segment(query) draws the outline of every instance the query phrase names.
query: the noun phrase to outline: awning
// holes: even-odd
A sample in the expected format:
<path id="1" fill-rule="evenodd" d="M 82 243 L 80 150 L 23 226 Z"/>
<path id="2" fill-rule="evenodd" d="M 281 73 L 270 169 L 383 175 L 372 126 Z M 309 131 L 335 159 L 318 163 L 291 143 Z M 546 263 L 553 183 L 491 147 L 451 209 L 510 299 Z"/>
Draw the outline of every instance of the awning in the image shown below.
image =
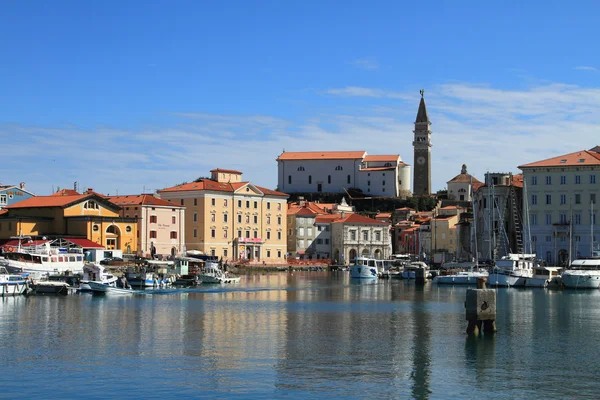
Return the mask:
<path id="1" fill-rule="evenodd" d="M 92 241 L 85 238 L 63 238 L 63 240 L 68 241 L 74 244 L 83 248 L 84 249 L 104 249 L 104 246 Z"/>
<path id="2" fill-rule="evenodd" d="M 33 247 L 42 245 L 50 241 L 48 240 L 21 240 L 21 247 Z M 5 250 L 10 247 L 14 248 L 14 249 L 18 248 L 19 244 L 19 240 L 17 239 L 10 239 L 1 245 Z"/>

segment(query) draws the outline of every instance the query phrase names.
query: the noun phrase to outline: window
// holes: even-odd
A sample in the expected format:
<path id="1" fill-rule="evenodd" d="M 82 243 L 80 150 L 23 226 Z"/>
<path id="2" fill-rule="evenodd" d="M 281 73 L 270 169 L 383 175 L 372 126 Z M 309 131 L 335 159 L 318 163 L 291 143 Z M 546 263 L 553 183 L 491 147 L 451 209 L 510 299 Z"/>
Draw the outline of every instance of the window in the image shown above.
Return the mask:
<path id="1" fill-rule="evenodd" d="M 551 176 L 546 176 L 546 185 L 551 185 Z"/>
<path id="2" fill-rule="evenodd" d="M 292 177 L 290 174 L 288 177 L 288 184 L 291 184 L 292 182 Z"/>
<path id="3" fill-rule="evenodd" d="M 242 231 L 240 230 L 238 230 L 238 235 L 237 236 L 238 238 L 242 238 Z"/>
<path id="4" fill-rule="evenodd" d="M 211 249 L 211 256 L 216 256 L 216 250 L 215 249 Z"/>
<path id="5" fill-rule="evenodd" d="M 545 218 L 546 225 L 551 225 L 552 223 L 552 214 L 547 214 L 546 213 Z"/>
<path id="6" fill-rule="evenodd" d="M 551 196 L 552 195 L 548 194 L 546 196 L 546 204 L 549 205 L 551 204 Z"/>
<path id="7" fill-rule="evenodd" d="M 596 195 L 595 193 L 591 193 L 590 196 L 590 203 L 596 204 Z"/>
<path id="8" fill-rule="evenodd" d="M 269 225 L 270 225 L 270 216 L 267 216 L 266 219 L 266 224 Z"/>
<path id="9" fill-rule="evenodd" d="M 5 194 L 1 194 L 0 197 L 0 204 L 5 205 L 7 204 L 7 195 Z"/>
<path id="10" fill-rule="evenodd" d="M 257 209 L 258 207 L 258 202 L 256 201 L 254 201 L 254 209 Z"/>
<path id="11" fill-rule="evenodd" d="M 171 231 L 170 234 L 170 239 L 177 239 L 177 232 L 175 231 Z"/>
<path id="12" fill-rule="evenodd" d="M 238 200 L 238 208 L 241 208 L 242 206 L 242 200 Z"/>
<path id="13" fill-rule="evenodd" d="M 282 255 L 281 250 L 278 250 L 277 253 L 277 257 L 280 258 L 281 258 L 281 253 Z"/>
<path id="14" fill-rule="evenodd" d="M 351 175 L 347 175 L 347 183 L 350 184 L 351 182 Z"/>
<path id="15" fill-rule="evenodd" d="M 356 230 L 351 230 L 350 233 L 350 239 L 354 241 L 355 239 L 356 241 Z"/>
<path id="16" fill-rule="evenodd" d="M 531 238 L 532 242 L 537 242 L 537 237 L 536 236 L 532 236 Z"/>
<path id="17" fill-rule="evenodd" d="M 547 242 L 551 242 L 552 240 L 552 236 L 548 235 L 545 237 L 545 241 Z"/>
<path id="18" fill-rule="evenodd" d="M 560 216 L 560 223 L 564 224 L 567 223 L 567 215 L 565 213 L 561 213 Z"/>
<path id="19" fill-rule="evenodd" d="M 228 222 L 228 214 L 224 214 L 223 217 L 223 222 L 226 223 Z"/>
<path id="20" fill-rule="evenodd" d="M 228 257 L 228 249 L 224 248 L 223 251 L 223 255 L 224 257 Z"/>
<path id="21" fill-rule="evenodd" d="M 277 210 L 280 211 L 281 211 L 281 203 L 278 203 L 278 205 Z"/>
<path id="22" fill-rule="evenodd" d="M 250 231 L 247 230 L 245 233 L 245 237 L 248 238 L 250 238 Z"/>
<path id="23" fill-rule="evenodd" d="M 369 239 L 369 233 L 370 232 L 366 231 L 361 232 L 363 233 L 363 240 L 368 241 Z"/>
<path id="24" fill-rule="evenodd" d="M 375 234 L 375 240 L 377 241 L 381 241 L 381 233 L 380 231 L 376 231 Z"/>
<path id="25" fill-rule="evenodd" d="M 385 181 L 386 180 L 382 181 L 382 186 L 385 186 Z"/>
<path id="26" fill-rule="evenodd" d="M 561 194 L 560 197 L 560 204 L 566 204 L 566 196 L 565 194 Z"/>
<path id="27" fill-rule="evenodd" d="M 227 238 L 228 236 L 228 232 L 225 228 L 223 231 L 223 238 Z"/>
<path id="28" fill-rule="evenodd" d="M 153 230 L 151 230 L 150 233 L 150 238 L 157 238 L 157 232 Z"/>
<path id="29" fill-rule="evenodd" d="M 343 169 L 344 168 L 340 165 L 336 166 L 335 170 L 338 171 L 342 171 Z"/>
<path id="30" fill-rule="evenodd" d="M 581 177 L 580 175 L 576 175 L 575 178 L 575 184 L 581 184 Z"/>
<path id="31" fill-rule="evenodd" d="M 531 203 L 532 205 L 536 205 L 537 203 L 537 195 L 533 194 L 531 198 Z M 484 197 L 484 201 L 485 203 L 485 199 Z M 485 208 L 485 205 L 484 206 Z"/>
<path id="32" fill-rule="evenodd" d="M 239 214 L 237 216 L 237 221 L 238 223 L 242 223 L 242 216 L 243 215 Z"/>
<path id="33" fill-rule="evenodd" d="M 281 216 L 278 216 L 277 219 L 277 224 L 280 225 L 281 225 Z"/>
<path id="34" fill-rule="evenodd" d="M 327 246 L 329 243 L 329 239 L 327 238 L 325 238 L 324 241 Z"/>
<path id="35" fill-rule="evenodd" d="M 271 232 L 269 231 L 267 231 L 266 234 L 266 239 L 269 240 L 270 240 L 271 236 Z"/>
<path id="36" fill-rule="evenodd" d="M 155 215 L 151 215 L 150 218 L 150 223 L 157 223 L 157 216 Z"/>
<path id="37" fill-rule="evenodd" d="M 224 199 L 224 206 L 227 207 L 228 205 L 228 200 L 226 199 Z"/>
<path id="38" fill-rule="evenodd" d="M 211 206 L 216 206 L 216 200 L 217 199 L 213 198 L 211 200 Z"/>
<path id="39" fill-rule="evenodd" d="M 197 238 L 197 230 L 195 227 L 193 230 L 193 237 L 196 238 Z"/>
<path id="40" fill-rule="evenodd" d="M 565 177 L 564 175 L 560 177 L 560 184 L 562 185 L 566 184 L 566 175 Z"/>
<path id="41" fill-rule="evenodd" d="M 270 202 L 267 202 L 266 205 L 267 210 L 270 210 L 271 209 Z"/>
<path id="42" fill-rule="evenodd" d="M 370 179 L 367 183 L 368 186 L 370 186 L 370 183 L 371 185 Z"/>
<path id="43" fill-rule="evenodd" d="M 176 217 L 174 216 L 172 216 L 172 224 L 176 224 Z"/>
<path id="44" fill-rule="evenodd" d="M 537 215 L 535 214 L 531 214 L 530 217 L 530 224 L 533 225 L 537 225 Z"/>
<path id="45" fill-rule="evenodd" d="M 312 184 L 312 177 L 310 174 L 308 177 L 308 183 L 311 184 Z"/>
<path id="46" fill-rule="evenodd" d="M 180 201 L 180 205 L 183 206 L 184 206 L 184 199 L 181 199 Z"/>
<path id="47" fill-rule="evenodd" d="M 248 214 L 246 217 L 246 222 L 247 224 L 250 223 L 250 217 Z"/>
<path id="48" fill-rule="evenodd" d="M 303 166 L 299 166 L 297 169 L 297 171 L 305 171 L 305 168 Z"/>
<path id="49" fill-rule="evenodd" d="M 532 176 L 531 179 L 531 184 L 533 185 L 537 185 L 537 176 Z"/>
<path id="50" fill-rule="evenodd" d="M 256 231 L 253 232 L 253 237 L 256 238 L 258 238 L 258 232 Z"/>
<path id="51" fill-rule="evenodd" d="M 309 227 L 307 229 L 307 236 L 310 237 L 313 235 L 312 229 L 313 228 Z"/>
<path id="52" fill-rule="evenodd" d="M 575 194 L 575 204 L 580 204 L 581 202 L 581 195 L 579 194 Z"/>
<path id="53" fill-rule="evenodd" d="M 298 235 L 296 236 L 302 236 L 303 238 L 304 234 L 304 229 L 303 227 L 299 227 L 298 230 Z"/>
<path id="54" fill-rule="evenodd" d="M 193 222 L 197 222 L 198 220 L 198 215 L 199 214 L 195 213 L 193 215 Z"/>
<path id="55" fill-rule="evenodd" d="M 596 176 L 594 175 L 590 175 L 590 184 L 595 184 L 596 182 Z"/>
<path id="56" fill-rule="evenodd" d="M 576 225 L 580 225 L 581 223 L 581 214 L 579 213 L 577 213 L 573 215 L 574 224 Z"/>
<path id="57" fill-rule="evenodd" d="M 197 206 L 197 198 L 192 199 L 194 200 L 194 206 Z"/>
<path id="58" fill-rule="evenodd" d="M 328 184 L 331 184 L 331 175 L 328 175 Z"/>
<path id="59" fill-rule="evenodd" d="M 246 203 L 246 208 L 248 208 L 249 210 L 250 206 L 250 201 L 247 200 Z"/>
<path id="60" fill-rule="evenodd" d="M 211 214 L 211 222 L 215 222 L 216 220 L 216 214 L 212 213 L 214 214 Z"/>
<path id="61" fill-rule="evenodd" d="M 211 238 L 215 238 L 216 236 L 216 231 L 215 229 L 211 229 Z"/>
<path id="62" fill-rule="evenodd" d="M 258 216 L 254 215 L 256 216 L 253 216 L 254 225 L 255 224 L 259 223 L 258 222 Z"/>

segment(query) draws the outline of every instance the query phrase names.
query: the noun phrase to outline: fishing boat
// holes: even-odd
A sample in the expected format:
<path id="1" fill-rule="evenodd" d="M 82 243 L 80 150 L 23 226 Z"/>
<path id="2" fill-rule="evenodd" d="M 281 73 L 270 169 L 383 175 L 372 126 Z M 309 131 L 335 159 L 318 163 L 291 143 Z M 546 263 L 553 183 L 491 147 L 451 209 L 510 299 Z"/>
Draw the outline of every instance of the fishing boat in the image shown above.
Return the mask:
<path id="1" fill-rule="evenodd" d="M 228 272 L 224 271 L 220 269 L 218 263 L 214 262 L 207 261 L 203 269 L 199 272 L 198 279 L 204 284 L 210 284 L 233 283 L 240 283 L 240 277 L 232 275 Z"/>
<path id="2" fill-rule="evenodd" d="M 4 266 L 0 266 L 0 296 L 12 296 L 24 294 L 27 290 L 27 280 L 22 275 L 14 274 L 10 274 Z"/>
<path id="3" fill-rule="evenodd" d="M 353 261 L 350 267 L 350 277 L 354 279 L 378 279 L 378 272 L 375 259 L 368 258 L 364 257 L 356 257 Z"/>
<path id="4" fill-rule="evenodd" d="M 555 288 L 559 288 L 561 285 L 561 273 L 560 275 L 561 267 L 553 267 L 547 266 L 537 265 L 534 267 L 533 276 L 525 281 L 525 286 L 528 287 Z"/>
<path id="5" fill-rule="evenodd" d="M 533 277 L 533 271 L 536 264 L 536 259 L 535 254 L 517 254 L 509 253 L 509 254 L 496 261 L 494 266 L 488 277 L 488 285 L 494 287 L 505 287 L 526 286 L 526 282 Z"/>
<path id="6" fill-rule="evenodd" d="M 43 281 L 35 281 L 31 284 L 32 294 L 43 295 L 49 294 L 52 295 L 67 295 L 71 293 L 74 293 L 75 289 L 74 287 L 63 281 Z"/>
<path id="7" fill-rule="evenodd" d="M 430 267 L 424 262 L 420 261 L 410 262 L 407 266 L 405 266 L 402 272 L 402 279 L 415 279 L 419 276 L 423 276 L 423 278 L 427 279 L 433 277 L 430 271 Z"/>
<path id="8" fill-rule="evenodd" d="M 120 295 L 125 295 L 142 294 L 145 292 L 138 290 L 134 290 L 130 288 L 121 288 L 113 286 L 108 285 L 108 284 L 91 281 L 87 284 L 89 284 L 90 288 L 93 293 L 103 294 Z"/>
<path id="9" fill-rule="evenodd" d="M 126 276 L 128 283 L 135 287 L 147 288 L 162 287 L 172 284 L 176 279 L 174 274 L 169 273 L 170 268 L 174 265 L 173 261 L 169 261 L 147 260 L 145 265 L 140 268 L 129 267 L 127 271 Z"/>
<path id="10" fill-rule="evenodd" d="M 84 256 L 81 248 L 73 248 L 61 247 L 58 241 L 44 240 L 33 240 L 29 237 L 25 236 L 11 237 L 13 244 L 7 244 L 3 246 L 3 254 L 7 263 L 6 268 L 10 274 L 29 274 L 31 278 L 38 280 L 51 275 L 60 275 L 69 272 L 74 274 L 82 272 L 84 261 Z"/>
<path id="11" fill-rule="evenodd" d="M 83 275 L 80 281 L 79 290 L 82 291 L 92 291 L 90 285 L 89 287 L 89 282 L 92 281 L 99 283 L 107 284 L 111 286 L 116 286 L 118 278 L 111 273 L 107 271 L 103 265 L 96 263 L 86 263 L 83 268 Z"/>

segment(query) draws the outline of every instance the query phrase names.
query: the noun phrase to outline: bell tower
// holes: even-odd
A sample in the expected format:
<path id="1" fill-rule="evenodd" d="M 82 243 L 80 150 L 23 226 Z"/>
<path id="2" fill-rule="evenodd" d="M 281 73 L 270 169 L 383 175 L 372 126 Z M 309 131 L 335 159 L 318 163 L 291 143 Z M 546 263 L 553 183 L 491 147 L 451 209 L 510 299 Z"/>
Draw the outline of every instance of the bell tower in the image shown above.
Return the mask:
<path id="1" fill-rule="evenodd" d="M 413 176 L 413 195 L 417 196 L 422 195 L 427 195 L 431 194 L 431 137 L 432 131 L 429 129 L 431 124 L 428 117 L 424 96 L 424 90 L 420 90 L 421 98 L 415 123 L 414 138 L 413 145 L 414 149 Z"/>

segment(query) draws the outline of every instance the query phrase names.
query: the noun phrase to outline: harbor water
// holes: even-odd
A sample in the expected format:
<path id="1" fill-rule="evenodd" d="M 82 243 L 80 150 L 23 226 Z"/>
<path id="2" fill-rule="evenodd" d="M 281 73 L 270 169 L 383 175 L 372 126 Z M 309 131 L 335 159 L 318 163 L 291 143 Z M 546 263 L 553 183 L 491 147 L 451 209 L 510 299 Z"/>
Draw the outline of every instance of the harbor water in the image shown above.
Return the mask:
<path id="1" fill-rule="evenodd" d="M 597 398 L 599 390 L 600 291 L 552 291 L 541 289 L 497 289 L 497 334 L 477 337 L 467 337 L 464 304 L 467 288 L 401 281 L 351 282 L 347 272 L 307 272 L 244 276 L 241 283 L 233 286 L 205 286 L 190 290 L 167 290 L 149 295 L 121 296 L 74 295 L 0 298 L 0 357 L 3 367 L 0 376 L 0 398 L 78 398 L 97 399 L 134 397 L 139 398 L 433 398 Z"/>

